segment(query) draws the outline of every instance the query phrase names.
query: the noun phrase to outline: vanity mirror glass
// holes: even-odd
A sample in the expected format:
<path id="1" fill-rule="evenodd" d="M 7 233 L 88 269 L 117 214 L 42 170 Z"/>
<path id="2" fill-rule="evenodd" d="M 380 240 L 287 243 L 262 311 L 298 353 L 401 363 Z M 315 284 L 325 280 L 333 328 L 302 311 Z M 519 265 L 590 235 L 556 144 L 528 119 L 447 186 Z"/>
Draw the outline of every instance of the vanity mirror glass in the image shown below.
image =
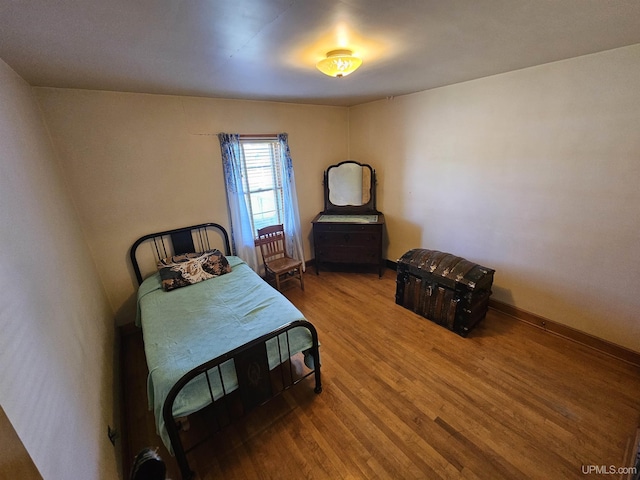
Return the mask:
<path id="1" fill-rule="evenodd" d="M 371 176 L 371 171 L 353 162 L 348 162 L 334 168 L 330 169 L 328 177 L 329 195 L 329 201 L 336 206 L 361 206 L 370 202 Z"/>
<path id="2" fill-rule="evenodd" d="M 348 160 L 331 166 L 326 170 L 324 182 L 325 190 L 325 212 L 344 213 L 376 213 L 375 196 L 375 172 L 370 165 Z"/>

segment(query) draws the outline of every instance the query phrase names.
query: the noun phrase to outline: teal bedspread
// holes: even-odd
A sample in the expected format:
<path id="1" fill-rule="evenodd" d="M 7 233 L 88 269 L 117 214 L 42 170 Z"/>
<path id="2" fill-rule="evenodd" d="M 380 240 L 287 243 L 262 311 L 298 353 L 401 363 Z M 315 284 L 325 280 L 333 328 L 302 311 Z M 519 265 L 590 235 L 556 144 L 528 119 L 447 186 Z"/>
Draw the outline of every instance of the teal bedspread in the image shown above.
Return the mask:
<path id="1" fill-rule="evenodd" d="M 304 320 L 303 315 L 287 299 L 265 282 L 238 257 L 228 256 L 233 272 L 192 285 L 167 292 L 162 289 L 159 275 L 155 274 L 143 282 L 138 291 L 138 315 L 136 322 L 143 330 L 145 353 L 149 370 L 148 387 L 149 407 L 154 410 L 157 430 L 170 452 L 172 450 L 162 415 L 163 403 L 172 386 L 188 371 L 229 351 L 295 320 Z M 203 408 L 211 402 L 205 377 L 201 376 L 187 384 L 174 402 L 173 417 L 186 416 Z M 295 327 L 288 334 L 291 355 L 308 349 L 313 345 L 310 331 L 303 327 Z M 269 365 L 271 370 L 288 358 L 285 335 L 280 335 L 282 358 L 276 338 L 266 341 Z M 233 359 L 220 366 L 226 393 L 238 388 Z M 217 371 L 210 375 L 215 400 L 224 395 Z"/>

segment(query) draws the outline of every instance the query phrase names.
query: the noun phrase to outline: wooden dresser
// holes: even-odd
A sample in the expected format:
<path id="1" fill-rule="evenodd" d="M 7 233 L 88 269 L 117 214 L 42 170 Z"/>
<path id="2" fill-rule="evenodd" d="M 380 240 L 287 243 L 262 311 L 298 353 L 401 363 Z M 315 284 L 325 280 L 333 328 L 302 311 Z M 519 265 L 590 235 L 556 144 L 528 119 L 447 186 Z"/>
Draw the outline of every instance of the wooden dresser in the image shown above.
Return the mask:
<path id="1" fill-rule="evenodd" d="M 384 215 L 380 213 L 370 215 L 328 214 L 320 213 L 312 220 L 316 273 L 318 273 L 322 263 L 334 263 L 358 265 L 370 265 L 376 267 L 381 277 L 385 267 L 385 262 L 382 256 L 382 242 L 384 223 Z"/>
<path id="2" fill-rule="evenodd" d="M 378 269 L 379 276 L 382 276 L 385 266 L 382 250 L 383 246 L 384 215 L 376 209 L 376 171 L 369 165 L 351 160 L 347 160 L 328 167 L 324 174 L 324 210 L 313 219 L 313 237 L 316 271 L 317 275 L 322 264 L 328 263 L 373 266 Z"/>

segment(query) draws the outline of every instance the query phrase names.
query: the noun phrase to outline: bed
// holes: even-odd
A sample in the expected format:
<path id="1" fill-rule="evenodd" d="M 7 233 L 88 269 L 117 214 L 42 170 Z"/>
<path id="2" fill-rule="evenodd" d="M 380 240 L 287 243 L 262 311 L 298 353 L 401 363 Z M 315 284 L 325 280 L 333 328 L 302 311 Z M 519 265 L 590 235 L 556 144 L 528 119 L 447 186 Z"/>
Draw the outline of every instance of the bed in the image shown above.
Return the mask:
<path id="1" fill-rule="evenodd" d="M 206 409 L 214 412 L 214 431 L 222 428 L 237 416 L 267 401 L 308 377 L 314 375 L 316 394 L 322 391 L 320 371 L 319 343 L 316 329 L 289 300 L 268 284 L 238 257 L 232 255 L 227 232 L 220 224 L 207 223 L 145 235 L 132 244 L 130 254 L 131 264 L 139 285 L 136 324 L 142 328 L 145 353 L 149 370 L 147 389 L 150 409 L 154 411 L 157 431 L 169 451 L 176 457 L 183 479 L 190 479 L 194 475 L 186 458 L 190 449 L 184 447 L 180 431 L 186 417 Z M 294 368 L 292 357 L 304 358 L 305 369 Z"/>

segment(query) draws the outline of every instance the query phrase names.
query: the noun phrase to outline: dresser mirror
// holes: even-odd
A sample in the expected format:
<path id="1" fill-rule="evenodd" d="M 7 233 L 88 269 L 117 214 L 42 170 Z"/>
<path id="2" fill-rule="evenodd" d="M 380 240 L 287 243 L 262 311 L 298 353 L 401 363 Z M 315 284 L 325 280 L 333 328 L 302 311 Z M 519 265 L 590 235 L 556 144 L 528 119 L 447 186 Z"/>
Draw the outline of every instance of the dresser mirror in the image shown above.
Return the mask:
<path id="1" fill-rule="evenodd" d="M 367 214 L 376 213 L 376 182 L 375 171 L 370 165 L 348 160 L 337 164 L 329 166 L 325 172 L 324 177 L 325 213 Z"/>

